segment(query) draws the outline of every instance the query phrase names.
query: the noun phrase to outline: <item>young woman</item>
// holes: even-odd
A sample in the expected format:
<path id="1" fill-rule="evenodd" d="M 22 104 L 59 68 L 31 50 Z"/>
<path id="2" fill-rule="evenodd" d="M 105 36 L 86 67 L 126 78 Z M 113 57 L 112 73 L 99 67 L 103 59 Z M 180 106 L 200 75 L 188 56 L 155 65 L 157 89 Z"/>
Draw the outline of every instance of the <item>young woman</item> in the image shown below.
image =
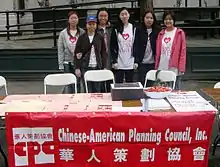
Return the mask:
<path id="1" fill-rule="evenodd" d="M 127 9 L 128 8 L 122 7 L 119 13 L 119 18 L 118 22 L 116 26 L 113 30 L 111 35 L 111 39 L 110 46 L 113 65 L 114 66 L 112 66 L 115 71 L 115 77 L 116 83 L 123 83 L 124 79 L 124 77 L 126 82 L 133 82 L 134 69 L 137 69 L 138 65 L 134 56 L 133 51 L 133 46 L 135 35 L 136 27 L 135 29 L 134 25 L 129 22 L 130 15 Z"/>
<path id="2" fill-rule="evenodd" d="M 79 18 L 77 13 L 74 11 L 70 11 L 68 14 L 68 26 L 60 33 L 58 41 L 58 58 L 59 70 L 60 70 L 66 73 L 74 73 L 74 66 L 73 62 L 74 58 L 74 54 L 76 43 L 80 35 L 84 34 L 84 30 L 78 27 Z M 65 86 L 64 93 L 72 93 L 74 92 L 74 88 L 72 85 L 70 85 L 66 87 Z M 78 84 L 78 88 L 79 86 L 81 84 Z"/>
<path id="3" fill-rule="evenodd" d="M 138 64 L 138 69 L 139 83 L 140 81 L 144 87 L 146 73 L 151 70 L 153 70 L 155 65 L 156 45 L 157 36 L 160 30 L 159 26 L 157 24 L 155 15 L 152 11 L 148 10 L 144 13 L 142 23 L 139 28 L 138 26 L 135 36 L 136 35 L 134 43 L 134 54 L 137 60 Z M 149 80 L 147 86 L 151 86 L 151 82 Z"/>
<path id="4" fill-rule="evenodd" d="M 111 70 L 112 65 L 111 64 L 110 46 L 110 40 L 112 28 L 111 29 L 110 20 L 109 22 L 110 15 L 107 9 L 108 8 L 100 8 L 97 12 L 97 19 L 98 17 L 97 23 L 98 27 L 97 28 L 97 32 L 101 34 L 104 38 L 106 46 L 106 50 L 108 54 L 106 68 L 110 70 Z"/>
<path id="5" fill-rule="evenodd" d="M 106 47 L 107 57 L 106 68 L 109 70 L 113 69 L 112 68 L 111 62 L 110 45 L 110 40 L 112 28 L 111 27 L 109 19 L 110 19 L 110 15 L 107 9 L 108 8 L 99 8 L 97 12 L 97 19 L 98 17 L 97 23 L 98 27 L 97 28 L 97 32 L 101 34 L 104 38 Z M 110 92 L 110 85 L 112 82 L 113 81 L 109 81 L 102 83 L 101 90 L 101 92 L 105 93 L 106 92 Z"/>
<path id="6" fill-rule="evenodd" d="M 185 71 L 186 61 L 186 43 L 185 34 L 183 30 L 176 27 L 175 26 L 175 17 L 172 11 L 165 11 L 163 17 L 164 25 L 166 26 L 165 30 L 162 30 L 158 35 L 158 37 L 156 49 L 156 59 L 155 68 L 159 70 L 170 70 L 176 73 L 177 77 L 176 85 L 176 89 L 180 90 L 181 86 L 180 87 L 181 79 L 181 75 L 183 75 Z"/>
<path id="7" fill-rule="evenodd" d="M 97 70 L 106 68 L 106 56 L 107 58 L 106 48 L 103 36 L 96 32 L 97 24 L 97 20 L 95 16 L 88 16 L 87 19 L 86 29 L 87 29 L 86 33 L 79 37 L 79 38 L 76 45 L 75 54 L 75 67 L 76 65 L 75 73 L 77 77 L 81 77 L 83 80 L 84 73 L 89 70 Z M 100 92 L 101 87 L 100 83 L 94 82 L 88 84 L 89 89 L 88 87 L 90 93 Z"/>

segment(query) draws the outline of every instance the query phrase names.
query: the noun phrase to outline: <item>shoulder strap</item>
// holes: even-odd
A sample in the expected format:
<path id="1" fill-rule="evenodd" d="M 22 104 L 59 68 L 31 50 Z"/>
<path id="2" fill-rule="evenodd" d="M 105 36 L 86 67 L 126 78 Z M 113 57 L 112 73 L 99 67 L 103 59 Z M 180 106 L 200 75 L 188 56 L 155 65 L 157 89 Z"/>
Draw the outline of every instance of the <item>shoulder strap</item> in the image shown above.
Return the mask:
<path id="1" fill-rule="evenodd" d="M 155 80 L 158 80 L 158 74 L 159 74 L 161 70 L 157 70 L 155 74 Z"/>

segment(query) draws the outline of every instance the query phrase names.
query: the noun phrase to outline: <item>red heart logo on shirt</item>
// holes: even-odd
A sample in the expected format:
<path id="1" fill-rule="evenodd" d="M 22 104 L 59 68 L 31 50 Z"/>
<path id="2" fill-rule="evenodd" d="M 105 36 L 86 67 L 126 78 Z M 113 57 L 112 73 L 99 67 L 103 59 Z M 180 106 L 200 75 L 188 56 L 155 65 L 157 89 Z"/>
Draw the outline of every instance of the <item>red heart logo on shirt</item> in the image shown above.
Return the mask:
<path id="1" fill-rule="evenodd" d="M 165 36 L 164 41 L 166 44 L 170 42 L 171 40 L 171 38 L 170 37 L 166 37 Z"/>
<path id="2" fill-rule="evenodd" d="M 126 41 L 129 37 L 129 34 L 122 34 L 122 36 Z"/>
<path id="3" fill-rule="evenodd" d="M 77 42 L 76 41 L 76 37 L 70 37 L 70 41 L 73 43 Z"/>

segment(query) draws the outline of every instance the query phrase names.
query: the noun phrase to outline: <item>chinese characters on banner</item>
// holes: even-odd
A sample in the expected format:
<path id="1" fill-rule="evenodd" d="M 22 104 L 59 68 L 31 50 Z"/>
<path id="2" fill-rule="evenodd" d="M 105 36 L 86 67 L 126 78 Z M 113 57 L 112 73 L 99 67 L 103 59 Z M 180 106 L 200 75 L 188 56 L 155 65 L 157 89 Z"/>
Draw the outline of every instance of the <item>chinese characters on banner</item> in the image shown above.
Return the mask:
<path id="1" fill-rule="evenodd" d="M 165 113 L 134 113 L 130 114 L 110 113 L 68 113 L 63 113 L 26 113 L 9 113 L 6 117 L 7 134 L 9 163 L 9 167 L 83 167 L 87 166 L 92 167 L 129 167 L 136 166 L 143 167 L 147 166 L 156 167 L 184 167 L 188 166 L 192 167 L 207 167 L 208 162 L 209 142 L 210 135 L 215 114 L 214 112 Z"/>

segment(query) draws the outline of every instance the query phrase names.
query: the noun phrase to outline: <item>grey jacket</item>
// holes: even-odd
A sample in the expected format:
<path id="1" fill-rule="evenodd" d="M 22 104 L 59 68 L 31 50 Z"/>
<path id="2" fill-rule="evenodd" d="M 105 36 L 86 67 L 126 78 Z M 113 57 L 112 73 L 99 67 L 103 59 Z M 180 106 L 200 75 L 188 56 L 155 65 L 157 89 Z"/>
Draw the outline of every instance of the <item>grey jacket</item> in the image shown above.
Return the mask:
<path id="1" fill-rule="evenodd" d="M 67 62 L 67 63 L 69 62 L 73 63 L 74 59 L 74 51 L 75 51 L 72 46 L 70 42 L 70 37 L 67 32 L 67 28 L 65 28 L 65 29 L 61 31 L 59 36 L 58 43 L 58 61 L 59 69 L 62 70 L 64 69 L 64 63 Z M 83 29 L 79 28 L 79 36 L 83 34 L 85 31 Z"/>

